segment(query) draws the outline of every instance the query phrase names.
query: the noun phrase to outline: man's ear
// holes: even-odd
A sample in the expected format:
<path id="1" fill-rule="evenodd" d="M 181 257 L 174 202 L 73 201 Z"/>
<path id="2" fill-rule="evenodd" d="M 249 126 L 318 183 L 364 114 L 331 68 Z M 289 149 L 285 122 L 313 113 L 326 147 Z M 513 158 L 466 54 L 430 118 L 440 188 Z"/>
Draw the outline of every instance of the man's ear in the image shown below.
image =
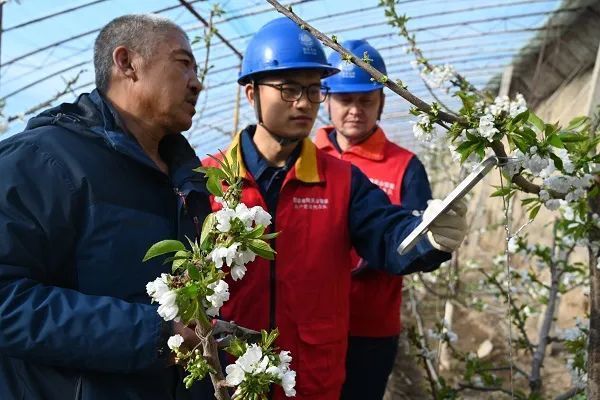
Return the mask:
<path id="1" fill-rule="evenodd" d="M 330 104 L 331 94 L 328 94 L 325 100 L 324 104 L 327 111 L 329 121 L 331 121 L 332 120 L 331 115 L 331 111 Z"/>
<path id="2" fill-rule="evenodd" d="M 244 89 L 246 97 L 249 102 L 253 107 L 254 105 L 255 92 L 254 94 L 255 87 L 253 83 L 249 83 L 245 85 Z M 256 88 L 258 91 L 258 86 Z"/>
<path id="3" fill-rule="evenodd" d="M 137 80 L 137 73 L 136 62 L 134 62 L 134 54 L 131 50 L 124 46 L 119 46 L 115 48 L 112 55 L 113 59 L 113 63 L 119 75 L 126 77 L 135 81 Z"/>
<path id="4" fill-rule="evenodd" d="M 385 100 L 385 95 L 383 91 L 383 89 L 381 89 L 380 96 L 380 104 L 378 112 L 378 120 L 381 120 L 381 116 L 384 108 Z"/>

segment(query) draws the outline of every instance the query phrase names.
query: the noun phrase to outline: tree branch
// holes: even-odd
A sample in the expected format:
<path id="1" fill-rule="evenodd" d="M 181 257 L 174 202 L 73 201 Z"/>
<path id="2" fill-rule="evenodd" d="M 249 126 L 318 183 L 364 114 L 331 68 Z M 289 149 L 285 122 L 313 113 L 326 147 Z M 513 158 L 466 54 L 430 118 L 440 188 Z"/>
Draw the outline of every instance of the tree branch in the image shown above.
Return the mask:
<path id="1" fill-rule="evenodd" d="M 275 0 L 265 0 L 269 3 L 279 12 L 289 18 L 301 27 L 310 33 L 324 44 L 344 56 L 344 58 L 358 66 L 370 74 L 376 81 L 381 83 L 425 113 L 432 113 L 432 106 L 414 95 L 406 89 L 392 81 L 386 76 L 360 58 L 359 58 L 330 38 L 316 29 L 292 12 L 290 8 L 285 7 Z M 464 122 L 462 119 L 442 111 L 438 111 L 438 118 L 442 121 L 450 123 L 459 122 Z"/>
<path id="2" fill-rule="evenodd" d="M 574 387 L 561 394 L 554 398 L 554 400 L 566 400 L 570 399 L 576 395 L 583 392 L 584 390 L 585 389 L 581 388 Z"/>
<path id="3" fill-rule="evenodd" d="M 512 177 L 512 183 L 518 186 L 523 191 L 527 193 L 539 194 L 541 188 L 537 185 L 530 182 L 520 174 L 517 174 Z M 508 158 L 508 157 L 503 145 L 500 141 L 496 140 L 491 143 L 490 146 L 500 161 L 501 166 Z"/>
<path id="4" fill-rule="evenodd" d="M 539 332 L 539 339 L 537 347 L 533 355 L 531 374 L 529 381 L 530 388 L 533 394 L 540 394 L 542 384 L 541 377 L 541 370 L 545 356 L 545 353 L 548 342 L 550 330 L 553 322 L 559 288 L 559 279 L 560 275 L 556 262 L 552 261 L 550 263 L 551 281 L 550 291 L 542 325 Z M 554 232 L 554 236 L 556 239 L 556 226 L 555 224 Z"/>
<path id="5" fill-rule="evenodd" d="M 417 323 L 418 336 L 417 345 L 422 351 L 429 352 L 426 341 L 424 338 L 424 328 L 422 319 L 417 307 L 416 301 L 414 295 L 414 290 L 409 285 L 409 298 L 411 309 Z M 437 400 L 437 390 L 440 385 L 436 370 L 430 360 L 425 355 L 423 357 L 425 368 L 432 391 L 433 398 Z"/>
<path id="6" fill-rule="evenodd" d="M 201 338 L 202 350 L 203 356 L 216 373 L 210 373 L 211 381 L 215 390 L 215 398 L 218 400 L 230 400 L 231 398 L 228 390 L 225 384 L 225 378 L 223 374 L 218 354 L 218 347 L 214 338 L 212 335 L 212 326 L 208 323 L 199 321 L 196 327 L 196 334 Z"/>
<path id="7" fill-rule="evenodd" d="M 508 299 L 510 309 L 517 311 L 514 313 L 516 320 L 515 326 L 516 325 L 521 335 L 526 346 L 526 350 L 533 354 L 535 346 L 531 342 L 529 338 L 525 329 L 525 321 L 522 320 L 518 311 L 518 308 L 514 300 L 508 293 L 496 278 L 486 273 L 486 271 L 482 269 L 478 270 L 499 290 L 504 297 Z"/>
<path id="8" fill-rule="evenodd" d="M 289 18 L 301 27 L 310 33 L 324 44 L 344 56 L 344 58 L 358 66 L 370 74 L 376 81 L 381 83 L 419 109 L 424 112 L 431 114 L 432 109 L 431 105 L 414 95 L 409 91 L 398 84 L 361 59 L 321 32 L 293 13 L 290 8 L 285 7 L 275 0 L 265 0 L 269 3 L 279 12 Z M 530 182 L 521 175 L 515 175 L 512 181 L 525 192 L 530 193 L 539 194 L 540 187 Z M 456 116 L 440 110 L 438 113 L 438 119 L 437 123 L 446 129 L 449 128 L 442 122 L 467 124 L 464 118 Z M 503 146 L 500 142 L 494 142 L 491 146 L 494 152 L 501 160 L 505 160 L 507 156 Z"/>
<path id="9" fill-rule="evenodd" d="M 501 392 L 506 394 L 509 395 L 514 398 L 515 397 L 520 399 L 523 397 L 517 395 L 511 391 L 507 389 L 500 387 L 490 387 L 478 386 L 469 384 L 459 383 L 458 386 L 459 386 L 459 390 L 464 390 L 468 389 L 473 390 L 484 392 Z"/>

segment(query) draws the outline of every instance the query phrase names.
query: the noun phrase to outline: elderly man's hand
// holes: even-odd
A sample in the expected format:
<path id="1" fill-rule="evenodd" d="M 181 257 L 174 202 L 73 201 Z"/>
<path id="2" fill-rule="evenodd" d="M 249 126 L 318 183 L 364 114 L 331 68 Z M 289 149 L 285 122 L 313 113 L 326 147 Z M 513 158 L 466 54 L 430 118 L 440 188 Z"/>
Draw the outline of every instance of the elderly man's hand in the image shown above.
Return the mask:
<path id="1" fill-rule="evenodd" d="M 199 344 L 200 340 L 192 326 L 187 326 L 180 322 L 173 321 L 173 335 L 180 334 L 184 340 L 181 346 L 181 350 L 191 350 Z M 175 364 L 175 353 L 170 353 L 168 361 L 169 366 Z"/>
<path id="2" fill-rule="evenodd" d="M 430 226 L 427 236 L 433 247 L 439 250 L 447 252 L 451 252 L 457 249 L 463 241 L 467 231 L 467 226 L 466 217 L 467 205 L 465 199 L 459 199 L 444 213 L 439 216 Z M 422 217 L 426 219 L 438 209 L 443 201 L 436 199 L 430 202 Z"/>

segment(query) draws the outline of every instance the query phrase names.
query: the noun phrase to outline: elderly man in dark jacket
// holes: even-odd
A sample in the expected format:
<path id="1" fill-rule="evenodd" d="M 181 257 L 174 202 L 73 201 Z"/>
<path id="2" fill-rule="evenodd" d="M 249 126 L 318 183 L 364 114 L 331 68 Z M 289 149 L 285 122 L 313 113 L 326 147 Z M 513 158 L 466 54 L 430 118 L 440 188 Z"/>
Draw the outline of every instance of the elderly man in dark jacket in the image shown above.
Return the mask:
<path id="1" fill-rule="evenodd" d="M 187 399 L 195 396 L 182 387 L 182 371 L 174 366 L 165 343 L 171 334 L 180 333 L 188 340 L 195 338 L 192 330 L 180 324 L 162 320 L 146 294 L 145 285 L 169 268 L 157 262 L 143 264 L 141 260 L 150 245 L 162 239 L 193 237 L 209 209 L 203 179 L 192 171 L 200 162 L 180 132 L 190 128 L 201 86 L 197 78 L 197 66 L 186 34 L 171 21 L 153 16 L 131 15 L 115 19 L 102 29 L 96 41 L 94 57 L 97 90 L 80 96 L 73 104 L 62 104 L 30 120 L 26 130 L 0 143 L 0 398 L 4 400 L 21 399 Z"/>

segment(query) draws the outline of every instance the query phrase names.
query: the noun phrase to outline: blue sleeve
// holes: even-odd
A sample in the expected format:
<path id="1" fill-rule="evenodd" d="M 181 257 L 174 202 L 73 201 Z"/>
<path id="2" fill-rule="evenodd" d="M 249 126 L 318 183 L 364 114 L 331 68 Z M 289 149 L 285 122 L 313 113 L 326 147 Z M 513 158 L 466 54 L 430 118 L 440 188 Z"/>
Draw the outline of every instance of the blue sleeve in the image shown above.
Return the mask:
<path id="1" fill-rule="evenodd" d="M 76 287 L 76 253 L 78 234 L 75 224 L 83 203 L 61 164 L 34 145 L 26 143 L 8 144 L 0 144 L 0 238 L 0 343 L 0 351 L 2 355 L 55 366 L 112 372 L 131 372 L 153 367 L 166 366 L 166 360 L 159 357 L 159 349 L 170 326 L 164 324 L 153 305 L 132 303 L 114 297 L 87 295 L 68 287 Z M 130 267 L 114 260 L 113 269 Z"/>
<path id="2" fill-rule="evenodd" d="M 399 255 L 396 249 L 405 237 L 421 222 L 421 218 L 412 215 L 411 210 L 395 205 L 391 205 L 387 195 L 375 185 L 356 167 L 352 165 L 351 197 L 350 201 L 349 224 L 352 243 L 360 256 L 365 259 L 371 268 L 379 268 L 394 274 L 402 275 L 420 271 L 431 271 L 437 268 L 443 262 L 451 258 L 451 254 L 435 249 L 425 237 L 411 251 L 404 255 Z"/>
<path id="3" fill-rule="evenodd" d="M 413 156 L 407 167 L 403 177 L 401 189 L 401 200 L 404 207 L 410 210 L 415 210 L 424 211 L 427 206 L 427 201 L 432 199 L 432 194 L 427 174 L 424 166 L 416 156 Z"/>

